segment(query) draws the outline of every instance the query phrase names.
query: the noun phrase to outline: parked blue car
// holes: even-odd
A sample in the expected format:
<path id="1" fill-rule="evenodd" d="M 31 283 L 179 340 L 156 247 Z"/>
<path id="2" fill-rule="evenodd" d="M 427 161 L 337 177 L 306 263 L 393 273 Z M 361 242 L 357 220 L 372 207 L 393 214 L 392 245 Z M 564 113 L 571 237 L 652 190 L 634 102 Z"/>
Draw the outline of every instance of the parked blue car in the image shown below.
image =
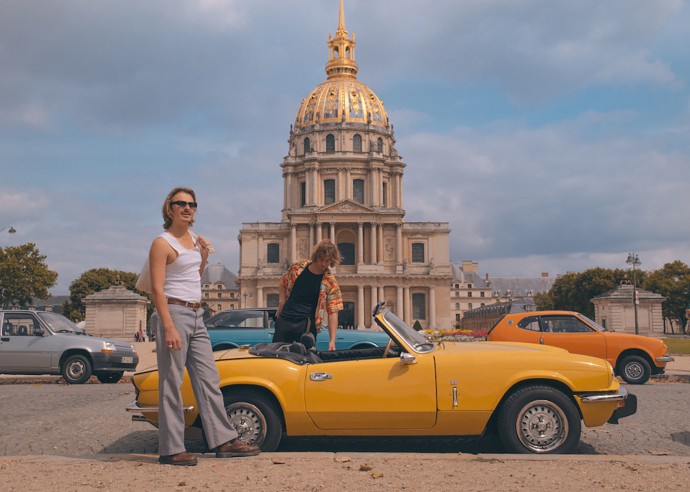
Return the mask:
<path id="1" fill-rule="evenodd" d="M 205 322 L 210 336 L 212 346 L 214 351 L 224 350 L 245 345 L 251 346 L 261 343 L 271 343 L 275 329 L 275 308 L 248 308 L 222 311 L 211 317 Z M 386 333 L 381 331 L 347 330 L 337 329 L 336 346 L 338 350 L 343 349 L 376 347 L 385 347 L 390 339 Z M 317 335 L 316 346 L 317 350 L 325 352 L 328 348 L 329 337 L 326 329 Z"/>

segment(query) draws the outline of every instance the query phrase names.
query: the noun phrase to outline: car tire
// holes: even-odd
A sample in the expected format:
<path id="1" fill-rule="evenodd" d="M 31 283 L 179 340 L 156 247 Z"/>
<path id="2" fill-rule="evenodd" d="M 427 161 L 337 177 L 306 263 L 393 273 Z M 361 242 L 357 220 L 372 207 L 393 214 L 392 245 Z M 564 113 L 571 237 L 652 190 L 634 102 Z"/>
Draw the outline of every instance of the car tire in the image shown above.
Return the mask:
<path id="1" fill-rule="evenodd" d="M 239 434 L 239 438 L 249 444 L 257 445 L 265 452 L 271 452 L 276 450 L 281 440 L 283 428 L 279 412 L 274 403 L 266 396 L 257 391 L 228 389 L 223 391 L 224 395 L 224 402 L 228 418 Z"/>
<path id="2" fill-rule="evenodd" d="M 92 365 L 89 359 L 85 356 L 77 354 L 68 357 L 64 362 L 61 369 L 61 373 L 63 377 L 68 384 L 82 384 L 89 380 L 92 374 Z"/>
<path id="3" fill-rule="evenodd" d="M 108 372 L 106 373 L 97 373 L 96 376 L 100 383 L 105 384 L 113 384 L 119 382 L 123 376 L 124 372 Z"/>
<path id="4" fill-rule="evenodd" d="M 644 384 L 649 380 L 651 373 L 651 368 L 649 363 L 644 357 L 635 355 L 630 355 L 621 360 L 618 373 L 625 382 L 629 384 Z"/>
<path id="5" fill-rule="evenodd" d="M 560 453 L 565 454 L 573 452 L 579 443 L 581 431 L 581 421 L 579 412 L 574 402 L 566 395 L 557 389 L 546 386 L 530 386 L 520 389 L 509 396 L 502 406 L 498 416 L 497 428 L 501 441 L 508 452 L 525 454 L 529 453 L 544 454 Z"/>

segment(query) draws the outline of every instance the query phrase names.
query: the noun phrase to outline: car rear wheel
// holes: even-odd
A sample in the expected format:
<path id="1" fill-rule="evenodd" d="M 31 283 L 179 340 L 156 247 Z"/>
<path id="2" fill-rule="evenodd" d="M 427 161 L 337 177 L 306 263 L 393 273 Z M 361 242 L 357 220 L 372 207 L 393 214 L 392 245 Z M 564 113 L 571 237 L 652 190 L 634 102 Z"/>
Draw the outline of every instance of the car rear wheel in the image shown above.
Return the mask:
<path id="1" fill-rule="evenodd" d="M 571 453 L 579 443 L 581 431 L 581 419 L 575 403 L 562 392 L 548 386 L 532 386 L 519 389 L 505 401 L 498 416 L 497 428 L 502 443 L 509 452 L 546 454 L 557 453 Z"/>
<path id="2" fill-rule="evenodd" d="M 272 452 L 278 447 L 282 434 L 282 421 L 274 403 L 267 397 L 256 391 L 246 390 L 235 390 L 229 389 L 224 391 L 224 402 L 228 418 L 237 431 L 240 439 L 249 444 L 257 445 L 265 452 Z"/>
<path id="3" fill-rule="evenodd" d="M 648 362 L 643 357 L 635 355 L 624 357 L 619 366 L 619 374 L 624 381 L 629 384 L 644 384 L 649 380 L 651 373 L 651 368 Z"/>
<path id="4" fill-rule="evenodd" d="M 77 354 L 68 357 L 65 361 L 62 367 L 61 373 L 63 377 L 68 384 L 83 384 L 92 376 L 92 366 L 90 361 L 87 357 Z"/>
<path id="5" fill-rule="evenodd" d="M 113 384 L 119 382 L 123 376 L 123 372 L 109 372 L 107 373 L 97 373 L 96 376 L 99 381 L 104 384 Z"/>

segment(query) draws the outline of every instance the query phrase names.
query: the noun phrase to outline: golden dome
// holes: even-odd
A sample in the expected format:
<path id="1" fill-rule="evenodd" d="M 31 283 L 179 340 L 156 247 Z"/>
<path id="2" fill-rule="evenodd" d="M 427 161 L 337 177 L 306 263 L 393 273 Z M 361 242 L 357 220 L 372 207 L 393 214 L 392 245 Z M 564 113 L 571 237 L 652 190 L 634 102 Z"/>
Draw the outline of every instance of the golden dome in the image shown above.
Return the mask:
<path id="1" fill-rule="evenodd" d="M 347 122 L 378 125 L 387 128 L 390 124 L 382 101 L 375 93 L 364 84 L 358 81 L 356 77 L 358 69 L 355 59 L 355 38 L 354 34 L 349 39 L 344 21 L 343 4 L 341 0 L 339 22 L 335 37 L 329 36 L 328 44 L 329 52 L 329 60 L 326 66 L 327 80 L 315 88 L 302 102 L 295 121 L 295 128 L 300 129 L 316 124 L 333 123 L 343 123 Z"/>

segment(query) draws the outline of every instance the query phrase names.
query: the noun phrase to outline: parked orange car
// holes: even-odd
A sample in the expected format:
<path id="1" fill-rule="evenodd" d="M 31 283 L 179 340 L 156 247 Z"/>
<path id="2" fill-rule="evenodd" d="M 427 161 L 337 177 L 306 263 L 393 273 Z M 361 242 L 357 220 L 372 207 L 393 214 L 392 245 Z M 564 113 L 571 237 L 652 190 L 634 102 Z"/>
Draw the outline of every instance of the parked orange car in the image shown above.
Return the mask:
<path id="1" fill-rule="evenodd" d="M 488 341 L 509 341 L 542 344 L 563 348 L 572 353 L 587 355 L 605 359 L 613 366 L 616 374 L 629 384 L 644 384 L 653 375 L 663 374 L 667 363 L 674 359 L 668 355 L 668 347 L 659 339 L 638 335 L 611 332 L 582 314 L 568 311 L 538 311 L 530 312 L 506 314 L 491 328 L 487 336 Z"/>

